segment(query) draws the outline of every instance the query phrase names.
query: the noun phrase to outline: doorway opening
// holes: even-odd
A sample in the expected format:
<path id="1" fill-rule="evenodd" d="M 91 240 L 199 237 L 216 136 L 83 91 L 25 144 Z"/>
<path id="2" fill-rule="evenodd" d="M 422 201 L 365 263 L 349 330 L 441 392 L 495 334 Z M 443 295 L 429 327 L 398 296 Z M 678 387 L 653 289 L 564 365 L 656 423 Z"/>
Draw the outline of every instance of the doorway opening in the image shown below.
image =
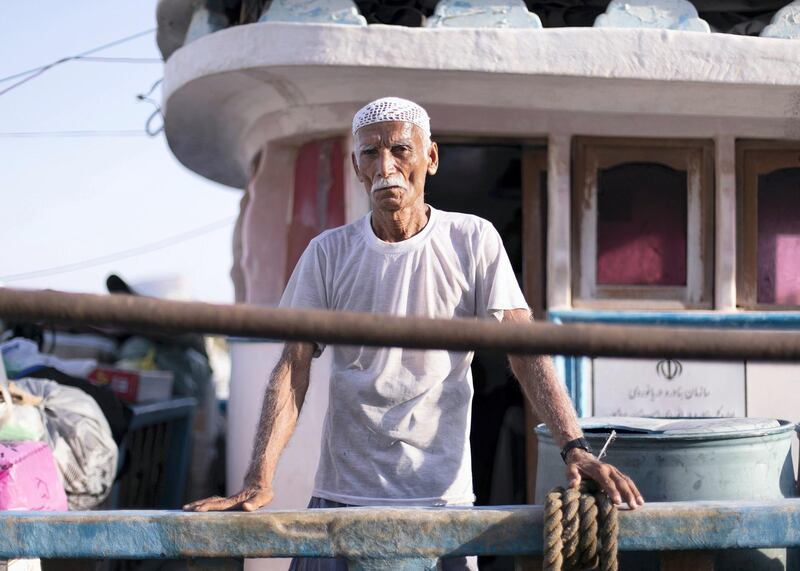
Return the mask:
<path id="1" fill-rule="evenodd" d="M 545 307 L 546 221 L 547 208 L 546 183 L 546 147 L 542 145 L 445 141 L 439 143 L 440 166 L 438 173 L 426 181 L 426 201 L 436 209 L 474 214 L 491 222 L 500 234 L 519 283 L 537 317 L 543 316 Z M 537 451 L 533 429 L 537 420 L 527 413 L 522 393 L 510 370 L 506 356 L 490 352 L 476 352 L 472 367 L 475 392 L 472 411 L 471 442 L 474 487 L 477 505 L 497 505 L 522 504 L 532 501 Z M 513 569 L 513 558 L 482 558 L 481 569 Z"/>

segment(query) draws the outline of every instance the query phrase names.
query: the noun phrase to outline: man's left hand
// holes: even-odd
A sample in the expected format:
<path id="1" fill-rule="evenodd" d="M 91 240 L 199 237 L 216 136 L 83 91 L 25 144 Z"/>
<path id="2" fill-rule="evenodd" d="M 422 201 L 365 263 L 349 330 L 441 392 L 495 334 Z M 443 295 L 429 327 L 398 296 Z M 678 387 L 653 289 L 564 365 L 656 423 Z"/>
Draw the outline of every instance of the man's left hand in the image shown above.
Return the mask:
<path id="1" fill-rule="evenodd" d="M 568 453 L 566 471 L 568 479 L 569 487 L 578 488 L 583 478 L 590 479 L 596 482 L 615 504 L 627 503 L 632 510 L 644 504 L 644 500 L 632 479 L 627 476 L 613 466 L 602 462 L 589 452 L 581 449 L 573 449 Z"/>

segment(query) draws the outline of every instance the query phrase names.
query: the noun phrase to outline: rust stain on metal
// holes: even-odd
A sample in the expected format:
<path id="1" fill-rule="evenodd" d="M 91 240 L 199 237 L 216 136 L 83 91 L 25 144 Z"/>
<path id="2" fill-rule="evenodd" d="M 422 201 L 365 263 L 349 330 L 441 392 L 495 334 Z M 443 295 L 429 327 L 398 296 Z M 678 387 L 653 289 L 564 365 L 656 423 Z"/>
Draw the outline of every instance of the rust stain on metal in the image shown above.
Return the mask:
<path id="1" fill-rule="evenodd" d="M 372 315 L 345 312 L 279 309 L 238 305 L 218 305 L 194 302 L 178 302 L 122 296 L 105 296 L 44 291 L 33 292 L 0 288 L 0 317 L 71 324 L 114 325 L 137 331 L 192 332 L 353 345 L 401 347 L 423 349 L 470 350 L 481 349 L 520 354 L 550 354 L 602 356 L 723 359 L 800 360 L 800 333 L 789 331 L 753 331 L 620 325 L 553 324 L 549 323 L 527 324 L 493 322 L 489 320 L 457 320 L 386 316 L 376 321 Z"/>

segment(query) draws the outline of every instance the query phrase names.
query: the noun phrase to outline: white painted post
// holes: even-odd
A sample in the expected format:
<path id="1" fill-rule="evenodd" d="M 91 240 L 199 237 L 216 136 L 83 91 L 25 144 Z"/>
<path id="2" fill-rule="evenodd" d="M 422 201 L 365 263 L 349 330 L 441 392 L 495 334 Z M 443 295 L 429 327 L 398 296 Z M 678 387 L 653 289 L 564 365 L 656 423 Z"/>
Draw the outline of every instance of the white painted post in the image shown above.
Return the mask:
<path id="1" fill-rule="evenodd" d="M 571 284 L 571 176 L 570 172 L 571 158 L 571 134 L 554 133 L 549 136 L 548 151 L 548 233 L 547 256 L 547 310 L 570 308 L 572 299 Z"/>
<path id="2" fill-rule="evenodd" d="M 716 139 L 715 151 L 716 177 L 715 217 L 715 269 L 714 306 L 715 310 L 731 311 L 736 309 L 736 200 L 735 138 L 731 136 L 721 136 Z"/>

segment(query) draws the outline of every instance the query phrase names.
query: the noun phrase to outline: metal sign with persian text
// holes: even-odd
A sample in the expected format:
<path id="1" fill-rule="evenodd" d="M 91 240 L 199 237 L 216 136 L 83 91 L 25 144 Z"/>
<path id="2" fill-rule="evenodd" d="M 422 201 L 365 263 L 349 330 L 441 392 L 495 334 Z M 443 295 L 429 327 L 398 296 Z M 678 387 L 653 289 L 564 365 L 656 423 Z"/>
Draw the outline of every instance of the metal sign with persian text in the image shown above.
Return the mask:
<path id="1" fill-rule="evenodd" d="M 744 417 L 746 412 L 745 366 L 743 362 L 710 362 L 669 359 L 657 360 L 598 358 L 593 360 L 593 378 L 594 416 L 713 417 Z"/>

